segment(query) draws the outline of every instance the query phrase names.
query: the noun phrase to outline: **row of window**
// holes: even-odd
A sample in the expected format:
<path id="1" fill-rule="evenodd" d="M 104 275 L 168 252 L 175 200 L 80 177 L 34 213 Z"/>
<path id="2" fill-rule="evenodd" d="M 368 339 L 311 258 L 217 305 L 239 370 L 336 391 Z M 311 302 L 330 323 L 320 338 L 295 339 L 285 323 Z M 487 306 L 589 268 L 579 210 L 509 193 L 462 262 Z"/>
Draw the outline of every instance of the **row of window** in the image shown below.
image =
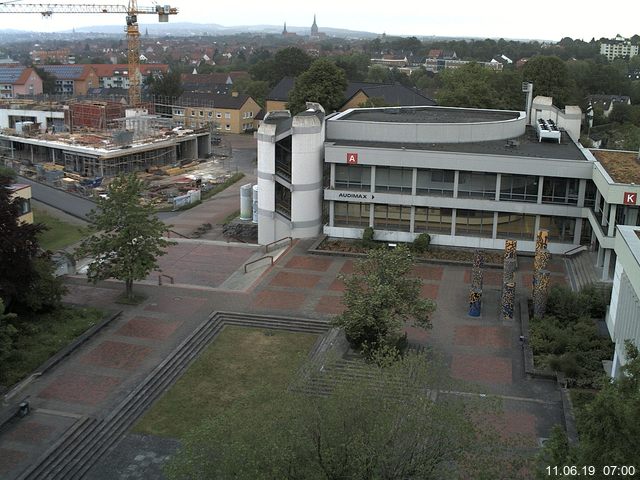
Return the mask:
<path id="1" fill-rule="evenodd" d="M 531 175 L 517 175 L 501 174 L 499 200 L 537 203 L 540 177 Z M 460 171 L 458 177 L 458 197 L 489 199 L 496 200 L 497 173 Z M 455 182 L 455 170 L 417 169 L 415 190 L 417 195 L 432 195 L 453 197 Z M 376 167 L 374 192 L 411 194 L 413 187 L 413 169 L 398 167 Z M 545 177 L 542 189 L 542 203 L 577 205 L 578 197 L 579 179 L 554 177 Z M 335 189 L 371 191 L 371 167 L 365 166 L 335 165 Z"/>
<path id="2" fill-rule="evenodd" d="M 457 209 L 455 217 L 455 236 L 475 236 L 492 238 L 495 217 L 494 212 L 473 210 Z M 498 212 L 496 231 L 498 239 L 517 239 L 534 240 L 536 215 Z M 414 233 L 426 232 L 450 235 L 452 227 L 453 209 L 447 208 L 414 207 Z M 373 209 L 373 227 L 382 230 L 411 232 L 411 223 L 412 207 L 399 205 L 374 204 Z M 341 202 L 335 201 L 333 225 L 337 227 L 347 227 L 362 228 L 370 226 L 370 214 L 372 206 L 370 204 Z M 540 215 L 539 227 L 548 230 L 550 239 L 567 243 L 573 243 L 576 220 L 572 218 Z"/>

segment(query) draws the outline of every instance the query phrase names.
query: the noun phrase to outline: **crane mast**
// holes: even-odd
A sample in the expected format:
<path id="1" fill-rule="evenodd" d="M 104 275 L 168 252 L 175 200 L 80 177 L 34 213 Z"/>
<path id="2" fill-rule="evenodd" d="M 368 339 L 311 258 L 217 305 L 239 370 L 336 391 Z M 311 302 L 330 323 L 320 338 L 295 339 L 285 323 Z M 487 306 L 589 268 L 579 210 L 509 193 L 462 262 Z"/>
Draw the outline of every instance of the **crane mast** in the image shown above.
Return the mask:
<path id="1" fill-rule="evenodd" d="M 125 31 L 127 36 L 128 46 L 129 103 L 136 108 L 141 104 L 140 63 L 140 35 L 137 15 L 144 14 L 157 14 L 160 22 L 168 22 L 169 15 L 174 15 L 178 13 L 177 8 L 157 5 L 153 7 L 138 7 L 137 0 L 128 0 L 128 6 L 113 4 L 62 4 L 54 3 L 26 4 L 14 2 L 10 3 L 0 3 L 0 13 L 39 13 L 44 17 L 50 17 L 55 13 L 96 14 L 111 14 L 115 13 L 126 14 L 126 24 Z"/>

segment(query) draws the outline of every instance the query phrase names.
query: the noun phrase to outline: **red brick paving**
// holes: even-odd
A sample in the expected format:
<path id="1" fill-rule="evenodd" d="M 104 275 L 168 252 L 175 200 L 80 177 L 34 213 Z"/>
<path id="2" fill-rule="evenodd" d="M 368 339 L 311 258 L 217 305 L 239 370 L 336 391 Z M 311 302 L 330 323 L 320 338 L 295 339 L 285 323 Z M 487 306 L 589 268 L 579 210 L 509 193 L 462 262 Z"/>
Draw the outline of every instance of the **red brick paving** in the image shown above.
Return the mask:
<path id="1" fill-rule="evenodd" d="M 305 256 L 294 256 L 285 266 L 286 268 L 290 268 L 310 270 L 317 271 L 326 271 L 331 265 L 333 260 L 328 258 L 320 258 Z"/>
<path id="2" fill-rule="evenodd" d="M 205 304 L 206 299 L 202 298 L 173 296 L 170 291 L 168 294 L 157 299 L 152 303 L 148 304 L 143 310 L 147 311 L 159 312 L 176 315 L 190 315 L 194 313 Z"/>
<path id="3" fill-rule="evenodd" d="M 461 354 L 454 354 L 452 362 L 451 371 L 452 377 L 462 380 L 487 384 L 512 384 L 512 367 L 510 358 L 491 356 L 484 356 Z"/>
<path id="4" fill-rule="evenodd" d="M 412 273 L 417 276 L 425 280 L 441 280 L 443 275 L 444 269 L 442 266 L 437 266 L 417 265 L 412 269 Z"/>
<path id="5" fill-rule="evenodd" d="M 483 275 L 483 284 L 485 285 L 500 286 L 503 281 L 503 274 L 502 270 L 495 270 L 484 270 Z M 465 270 L 464 277 L 464 282 L 470 285 L 471 281 L 471 270 Z"/>
<path id="6" fill-rule="evenodd" d="M 342 292 L 345 290 L 344 280 L 338 278 L 333 281 L 329 287 L 330 292 L 331 291 L 335 291 Z"/>
<path id="7" fill-rule="evenodd" d="M 504 440 L 514 441 L 520 440 L 529 444 L 536 441 L 537 435 L 537 420 L 534 414 L 526 412 L 521 412 L 508 411 L 495 414 L 486 414 L 476 421 L 481 425 L 485 425 L 496 432 Z"/>
<path id="8" fill-rule="evenodd" d="M 116 333 L 117 335 L 140 338 L 145 338 L 157 340 L 165 340 L 174 333 L 174 331 L 184 322 L 178 321 L 169 322 L 158 319 L 146 317 L 134 317 L 119 329 Z"/>
<path id="9" fill-rule="evenodd" d="M 34 421 L 23 421 L 13 430 L 4 437 L 11 441 L 15 441 L 27 443 L 39 443 L 49 437 L 54 430 L 53 427 Z"/>
<path id="10" fill-rule="evenodd" d="M 493 326 L 473 326 L 467 325 L 465 326 L 459 326 L 455 327 L 455 331 L 454 344 L 462 346 L 483 346 L 503 349 L 508 348 L 511 344 L 510 336 L 512 331 L 509 327 Z"/>
<path id="11" fill-rule="evenodd" d="M 342 297 L 338 296 L 322 296 L 319 300 L 315 308 L 316 312 L 320 313 L 336 315 L 341 314 L 344 310 L 344 306 L 341 301 Z"/>
<path id="12" fill-rule="evenodd" d="M 421 293 L 422 297 L 423 297 L 431 299 L 437 299 L 439 291 L 439 286 L 436 284 L 423 284 L 421 289 Z"/>
<path id="13" fill-rule="evenodd" d="M 341 273 L 346 274 L 352 274 L 354 270 L 354 261 L 352 260 L 346 260 L 343 266 L 340 271 Z"/>
<path id="14" fill-rule="evenodd" d="M 279 272 L 270 283 L 271 286 L 289 287 L 306 288 L 314 288 L 322 277 L 318 275 L 288 272 Z"/>
<path id="15" fill-rule="evenodd" d="M 0 448 L 0 474 L 8 473 L 24 460 L 27 455 L 25 452 L 9 449 L 4 448 Z"/>
<path id="16" fill-rule="evenodd" d="M 46 388 L 37 395 L 42 398 L 57 400 L 65 402 L 78 403 L 91 405 L 95 405 L 103 401 L 121 381 L 120 379 L 113 377 L 98 375 L 87 375 L 76 373 L 67 373 L 56 379 Z"/>
<path id="17" fill-rule="evenodd" d="M 287 292 L 275 290 L 263 290 L 254 297 L 253 306 L 257 308 L 261 308 L 283 310 L 298 310 L 305 301 L 306 295 L 302 293 L 292 292 Z"/>
<path id="18" fill-rule="evenodd" d="M 104 341 L 90 352 L 82 357 L 81 362 L 89 364 L 108 368 L 125 369 L 133 369 L 140 365 L 143 360 L 152 352 L 152 348 L 145 346 L 112 341 Z"/>
<path id="19" fill-rule="evenodd" d="M 426 344 L 429 337 L 429 331 L 422 328 L 417 327 L 409 325 L 407 325 L 403 328 L 403 332 L 407 334 L 407 338 L 409 343 L 416 344 Z"/>

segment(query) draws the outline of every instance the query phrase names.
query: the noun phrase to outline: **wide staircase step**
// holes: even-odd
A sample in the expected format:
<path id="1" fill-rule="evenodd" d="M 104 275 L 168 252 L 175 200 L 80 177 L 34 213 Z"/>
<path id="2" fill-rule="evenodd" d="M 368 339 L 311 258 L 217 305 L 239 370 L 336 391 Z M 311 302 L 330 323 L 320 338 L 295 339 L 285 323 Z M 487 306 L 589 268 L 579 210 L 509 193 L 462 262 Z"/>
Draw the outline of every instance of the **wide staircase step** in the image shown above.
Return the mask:
<path id="1" fill-rule="evenodd" d="M 204 322 L 141 382 L 130 393 L 121 403 L 102 420 L 87 417 L 77 422 L 67 431 L 65 435 L 26 470 L 20 475 L 19 480 L 33 479 L 70 480 L 82 479 L 102 456 L 109 452 L 158 397 L 175 383 L 201 352 L 219 333 L 227 325 L 235 325 L 248 327 L 312 333 L 324 333 L 330 328 L 327 321 L 276 316 L 265 316 L 227 312 L 217 312 Z"/>
<path id="2" fill-rule="evenodd" d="M 594 260 L 593 255 L 586 251 L 566 259 L 572 287 L 575 291 L 579 291 L 590 285 L 602 286 L 605 287 L 607 283 L 601 281 L 601 277 L 594 264 Z"/>

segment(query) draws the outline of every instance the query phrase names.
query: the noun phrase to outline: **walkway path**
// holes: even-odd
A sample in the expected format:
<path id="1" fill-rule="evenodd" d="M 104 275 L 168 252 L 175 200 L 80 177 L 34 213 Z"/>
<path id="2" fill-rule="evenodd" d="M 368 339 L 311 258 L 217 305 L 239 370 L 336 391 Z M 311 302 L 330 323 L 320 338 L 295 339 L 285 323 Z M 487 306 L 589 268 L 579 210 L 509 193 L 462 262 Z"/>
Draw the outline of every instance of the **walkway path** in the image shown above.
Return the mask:
<path id="1" fill-rule="evenodd" d="M 298 241 L 278 259 L 275 265 L 252 276 L 246 285 L 229 287 L 231 277 L 237 278 L 248 258 L 261 254 L 257 247 L 203 242 L 182 242 L 172 248 L 162 262 L 164 272 L 172 271 L 181 286 L 157 285 L 157 277 L 135 287 L 148 296 L 142 305 L 120 307 L 124 314 L 51 371 L 27 386 L 19 395 L 30 395 L 33 414 L 15 422 L 0 432 L 0 478 L 14 479 L 83 415 L 102 420 L 172 351 L 215 311 L 228 311 L 291 316 L 313 319 L 323 319 L 340 312 L 344 287 L 337 274 L 353 272 L 353 261 L 349 258 L 307 254 L 311 241 Z M 466 316 L 470 269 L 466 267 L 423 264 L 415 268 L 424 281 L 423 294 L 438 301 L 438 308 L 433 317 L 433 329 L 428 332 L 408 325 L 407 332 L 411 343 L 431 345 L 441 351 L 453 378 L 461 381 L 458 392 L 476 394 L 480 391 L 496 394 L 503 398 L 504 411 L 491 420 L 509 433 L 520 433 L 532 442 L 547 436 L 551 425 L 561 422 L 560 397 L 553 383 L 525 380 L 516 324 L 498 320 L 499 271 L 486 271 L 483 316 L 477 319 Z M 105 282 L 95 287 L 78 278 L 70 278 L 70 291 L 65 301 L 114 309 L 114 299 L 123 291 L 119 282 Z M 523 287 L 530 279 L 530 263 L 522 260 L 518 278 Z M 155 465 L 167 457 L 159 454 L 155 458 L 141 456 L 137 464 Z M 563 269 L 554 263 L 552 267 L 554 282 L 565 282 Z M 118 465 L 134 462 L 138 452 L 125 449 L 126 459 L 119 458 Z M 108 457 L 97 468 L 112 472 L 110 478 L 131 478 L 104 467 Z M 176 445 L 163 445 L 158 452 L 171 451 Z M 138 478 L 149 478 L 138 468 Z"/>

